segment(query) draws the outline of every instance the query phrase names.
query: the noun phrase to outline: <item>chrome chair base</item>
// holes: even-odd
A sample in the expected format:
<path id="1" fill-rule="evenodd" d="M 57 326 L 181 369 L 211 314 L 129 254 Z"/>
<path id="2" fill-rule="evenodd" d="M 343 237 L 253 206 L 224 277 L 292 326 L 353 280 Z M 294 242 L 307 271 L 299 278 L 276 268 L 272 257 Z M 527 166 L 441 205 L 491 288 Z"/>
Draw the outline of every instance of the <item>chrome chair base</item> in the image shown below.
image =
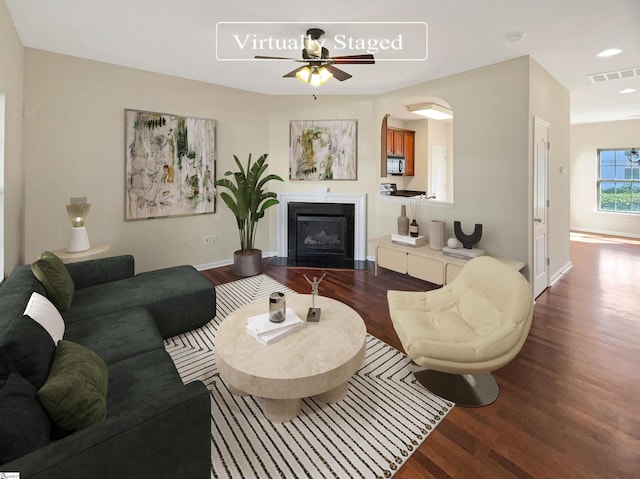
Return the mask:
<path id="1" fill-rule="evenodd" d="M 417 381 L 428 390 L 444 399 L 454 402 L 457 405 L 467 407 L 479 407 L 488 405 L 495 401 L 498 395 L 498 384 L 490 373 L 457 375 L 426 369 L 413 372 Z"/>

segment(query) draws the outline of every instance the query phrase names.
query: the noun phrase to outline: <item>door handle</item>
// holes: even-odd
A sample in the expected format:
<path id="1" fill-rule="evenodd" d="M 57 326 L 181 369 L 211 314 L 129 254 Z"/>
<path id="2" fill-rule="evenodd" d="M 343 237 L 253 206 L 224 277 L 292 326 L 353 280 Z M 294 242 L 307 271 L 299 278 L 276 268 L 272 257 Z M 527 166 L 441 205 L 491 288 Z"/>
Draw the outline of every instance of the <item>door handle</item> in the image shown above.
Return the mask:
<path id="1" fill-rule="evenodd" d="M 543 222 L 541 218 L 535 218 L 534 221 L 538 223 L 542 223 Z"/>

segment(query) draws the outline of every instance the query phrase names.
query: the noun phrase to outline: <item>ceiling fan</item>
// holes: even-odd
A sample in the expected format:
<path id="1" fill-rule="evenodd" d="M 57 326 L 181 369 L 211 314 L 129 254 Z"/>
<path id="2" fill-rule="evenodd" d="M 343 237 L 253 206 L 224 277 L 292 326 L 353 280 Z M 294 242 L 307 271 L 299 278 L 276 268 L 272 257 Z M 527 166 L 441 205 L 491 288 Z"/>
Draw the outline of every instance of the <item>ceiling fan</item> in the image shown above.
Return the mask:
<path id="1" fill-rule="evenodd" d="M 255 59 L 286 60 L 291 60 L 307 64 L 282 76 L 285 78 L 295 77 L 303 82 L 315 86 L 321 85 L 334 76 L 339 81 L 348 80 L 352 75 L 334 66 L 336 64 L 340 65 L 345 64 L 375 64 L 374 56 L 370 54 L 339 56 L 330 57 L 328 49 L 323 46 L 325 33 L 322 29 L 316 28 L 312 28 L 307 30 L 302 51 L 302 59 L 256 55 Z"/>

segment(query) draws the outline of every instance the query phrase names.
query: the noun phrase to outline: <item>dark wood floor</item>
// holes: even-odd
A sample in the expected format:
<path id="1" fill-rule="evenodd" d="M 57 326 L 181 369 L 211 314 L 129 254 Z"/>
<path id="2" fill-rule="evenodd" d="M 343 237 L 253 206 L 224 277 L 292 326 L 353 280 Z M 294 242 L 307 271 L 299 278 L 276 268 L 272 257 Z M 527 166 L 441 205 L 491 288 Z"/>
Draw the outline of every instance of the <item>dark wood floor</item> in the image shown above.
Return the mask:
<path id="1" fill-rule="evenodd" d="M 500 387 L 500 396 L 491 406 L 475 409 L 456 407 L 394 476 L 399 479 L 434 478 L 581 478 L 640 478 L 640 242 L 575 234 L 571 244 L 572 268 L 554 285 L 537 298 L 531 332 L 520 354 L 508 365 L 494 373 Z M 376 277 L 371 271 L 330 270 L 320 286 L 320 293 L 347 303 L 361 314 L 370 333 L 398 349 L 403 349 L 390 321 L 386 299 L 387 289 L 414 290 L 430 289 L 429 284 L 390 271 Z M 310 287 L 302 275 L 318 275 L 320 270 L 265 266 L 265 273 L 296 291 L 308 293 Z M 202 272 L 216 285 L 236 280 L 229 266 Z"/>

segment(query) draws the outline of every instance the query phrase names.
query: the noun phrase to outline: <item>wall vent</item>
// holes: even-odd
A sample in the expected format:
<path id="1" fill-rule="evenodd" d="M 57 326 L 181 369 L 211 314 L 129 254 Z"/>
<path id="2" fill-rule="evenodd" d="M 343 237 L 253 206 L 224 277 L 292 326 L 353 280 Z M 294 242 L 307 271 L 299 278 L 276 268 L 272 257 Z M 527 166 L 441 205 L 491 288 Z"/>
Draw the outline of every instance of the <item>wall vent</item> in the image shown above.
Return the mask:
<path id="1" fill-rule="evenodd" d="M 640 67 L 634 67 L 613 71 L 588 75 L 589 80 L 593 83 L 600 83 L 608 81 L 621 79 L 635 77 L 637 76 L 640 77 Z"/>

